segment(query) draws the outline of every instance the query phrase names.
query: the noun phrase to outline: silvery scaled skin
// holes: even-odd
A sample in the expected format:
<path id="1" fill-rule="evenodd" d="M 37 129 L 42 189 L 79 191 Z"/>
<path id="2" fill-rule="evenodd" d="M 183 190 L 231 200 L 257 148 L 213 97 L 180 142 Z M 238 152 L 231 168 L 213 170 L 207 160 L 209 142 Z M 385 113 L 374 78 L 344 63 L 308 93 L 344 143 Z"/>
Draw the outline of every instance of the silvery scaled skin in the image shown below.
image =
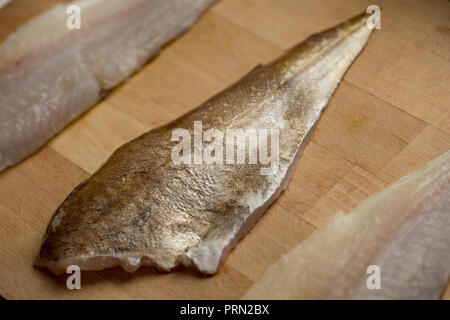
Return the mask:
<path id="1" fill-rule="evenodd" d="M 120 265 L 127 271 L 133 271 L 142 265 L 153 265 L 168 272 L 179 265 L 191 266 L 206 274 L 216 274 L 231 249 L 251 228 L 269 206 L 287 186 L 304 147 L 319 117 L 345 72 L 365 45 L 371 33 L 365 24 L 366 16 L 361 15 L 334 28 L 311 37 L 293 48 L 282 57 L 267 66 L 259 66 L 238 82 L 192 111 L 170 123 L 150 131 L 118 149 L 94 175 L 75 189 L 57 210 L 48 228 L 36 265 L 47 267 L 56 273 L 64 272 L 67 265 L 76 264 L 86 270 L 95 270 Z M 262 164 L 204 164 L 174 164 L 170 154 L 177 142 L 171 142 L 171 133 L 182 127 L 193 133 L 194 121 L 202 121 L 204 131 L 213 128 L 225 133 L 226 128 L 239 129 L 271 129 L 279 131 L 279 164 L 277 172 L 271 175 L 261 175 Z"/>
<path id="2" fill-rule="evenodd" d="M 439 157 L 376 194 L 360 203 L 353 211 L 347 214 L 340 212 L 331 217 L 329 221 L 306 240 L 293 249 L 267 270 L 261 279 L 244 295 L 243 299 L 438 299 L 442 294 L 450 275 L 450 150 Z M 366 270 L 370 266 L 378 266 L 379 289 L 373 289 L 372 285 L 376 285 L 374 278 L 369 279 L 372 290 L 367 285 L 367 279 L 375 274 L 373 269 Z"/>
<path id="3" fill-rule="evenodd" d="M 124 80 L 158 52 L 162 46 L 190 27 L 198 17 L 215 0 L 81 0 L 64 4 L 60 4 L 32 19 L 9 36 L 0 46 L 0 170 L 18 162 L 34 152 L 66 125 L 102 98 L 105 92 Z M 69 16 L 65 10 L 71 5 L 78 5 L 81 11 L 80 30 L 71 30 L 65 25 Z"/>

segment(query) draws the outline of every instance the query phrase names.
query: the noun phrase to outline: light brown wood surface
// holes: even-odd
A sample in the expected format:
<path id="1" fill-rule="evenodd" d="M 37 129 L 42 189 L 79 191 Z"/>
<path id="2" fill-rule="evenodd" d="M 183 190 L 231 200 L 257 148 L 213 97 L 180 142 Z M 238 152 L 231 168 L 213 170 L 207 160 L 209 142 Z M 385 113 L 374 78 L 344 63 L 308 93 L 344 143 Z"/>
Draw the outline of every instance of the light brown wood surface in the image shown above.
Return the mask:
<path id="1" fill-rule="evenodd" d="M 383 1 L 367 0 L 222 0 L 210 9 L 192 29 L 168 46 L 154 59 L 128 81 L 114 90 L 107 98 L 71 124 L 33 156 L 0 174 L 0 295 L 8 299 L 27 298 L 124 298 L 176 299 L 183 298 L 238 298 L 281 256 L 320 227 L 324 219 L 338 210 L 349 211 L 365 198 L 437 156 L 450 147 L 450 2 L 443 0 L 428 1 L 410 0 Z M 381 30 L 375 31 L 367 46 L 345 76 L 326 109 L 287 189 L 254 228 L 233 250 L 217 276 L 203 277 L 187 269 L 165 275 L 150 268 L 142 268 L 132 275 L 118 268 L 97 272 L 82 272 L 82 289 L 70 291 L 65 286 L 66 276 L 58 278 L 49 273 L 33 268 L 33 259 L 38 252 L 45 229 L 54 210 L 77 185 L 95 171 L 117 147 L 140 134 L 175 118 L 195 107 L 242 76 L 259 63 L 266 63 L 309 35 L 330 27 L 366 9 L 369 4 L 379 4 L 383 9 Z M 0 39 L 5 37 L 26 19 L 52 4 L 55 0 L 35 1 L 15 0 L 0 12 Z"/>

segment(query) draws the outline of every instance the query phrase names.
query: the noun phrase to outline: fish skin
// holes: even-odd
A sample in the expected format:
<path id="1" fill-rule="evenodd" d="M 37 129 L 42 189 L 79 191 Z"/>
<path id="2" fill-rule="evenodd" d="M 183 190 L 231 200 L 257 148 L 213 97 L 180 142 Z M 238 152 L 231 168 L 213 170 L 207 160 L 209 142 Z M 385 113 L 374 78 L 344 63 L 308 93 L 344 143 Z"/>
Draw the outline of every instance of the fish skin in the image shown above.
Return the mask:
<path id="1" fill-rule="evenodd" d="M 144 63 L 157 54 L 161 47 L 190 27 L 203 11 L 216 0 L 176 0 L 172 1 L 160 0 L 81 0 L 58 5 L 33 18 L 8 37 L 0 46 L 0 171 L 20 161 L 37 150 L 61 129 L 101 99 L 105 93 L 142 67 Z M 66 12 L 66 7 L 75 4 L 81 8 L 81 30 L 69 30 L 66 26 L 66 20 L 69 16 Z"/>
<path id="2" fill-rule="evenodd" d="M 259 281 L 255 283 L 243 297 L 245 299 L 438 299 L 442 294 L 450 275 L 450 150 L 426 165 L 405 176 L 398 181 L 362 202 L 349 215 L 339 212 L 331 217 L 323 226 L 269 268 Z M 366 269 L 371 265 L 377 265 L 380 269 L 381 289 L 368 289 L 366 282 L 369 276 Z"/>
<path id="3" fill-rule="evenodd" d="M 252 227 L 268 207 L 287 186 L 302 152 L 322 111 L 347 69 L 368 41 L 371 31 L 365 25 L 366 16 L 363 14 L 327 31 L 312 36 L 269 65 L 257 67 L 242 79 L 195 109 L 170 123 L 154 129 L 119 148 L 95 174 L 76 188 L 56 211 L 47 229 L 44 241 L 35 264 L 48 268 L 58 275 L 69 265 L 76 264 L 85 270 L 96 270 L 119 265 L 131 273 L 142 265 L 151 265 L 168 272 L 179 265 L 192 267 L 206 274 L 215 274 L 232 248 Z M 192 134 L 195 121 L 202 121 L 204 131 L 213 128 L 225 132 L 226 128 L 241 129 L 251 128 L 278 129 L 280 144 L 278 173 L 271 175 L 261 175 L 262 164 L 247 164 L 233 165 L 196 165 L 174 164 L 171 159 L 171 150 L 178 142 L 171 142 L 171 133 L 178 128 L 187 129 Z"/>

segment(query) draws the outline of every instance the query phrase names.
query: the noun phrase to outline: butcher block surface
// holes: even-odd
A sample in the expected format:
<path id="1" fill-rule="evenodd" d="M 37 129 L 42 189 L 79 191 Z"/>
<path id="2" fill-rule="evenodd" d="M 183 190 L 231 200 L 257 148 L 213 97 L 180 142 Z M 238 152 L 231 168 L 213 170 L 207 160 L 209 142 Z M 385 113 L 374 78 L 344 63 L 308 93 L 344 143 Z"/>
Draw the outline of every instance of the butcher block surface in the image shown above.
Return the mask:
<path id="1" fill-rule="evenodd" d="M 450 1 L 400 0 L 395 1 L 355 0 L 222 0 L 205 13 L 196 25 L 181 37 L 164 48 L 160 54 L 126 82 L 115 89 L 103 100 L 63 130 L 35 154 L 19 164 L 0 173 L 0 295 L 7 299 L 192 299 L 239 299 L 268 267 L 323 224 L 324 219 L 339 210 L 348 212 L 362 200 L 439 155 L 450 147 Z M 306 148 L 288 188 L 272 206 L 254 228 L 234 249 L 217 275 L 208 278 L 186 268 L 172 273 L 162 273 L 145 266 L 132 275 L 117 268 L 96 272 L 82 272 L 81 290 L 67 290 L 66 285 L 67 274 L 60 277 L 33 267 L 46 227 L 55 209 L 79 183 L 87 178 L 122 144 L 151 129 L 168 122 L 190 110 L 240 78 L 259 63 L 267 63 L 307 36 L 335 25 L 366 9 L 372 3 L 382 7 L 381 30 L 375 30 L 367 46 L 346 74 L 331 100 Z M 57 2 L 53 0 L 14 0 L 0 11 L 0 41 L 26 20 Z M 444 298 L 450 298 L 450 289 L 448 285 Z"/>

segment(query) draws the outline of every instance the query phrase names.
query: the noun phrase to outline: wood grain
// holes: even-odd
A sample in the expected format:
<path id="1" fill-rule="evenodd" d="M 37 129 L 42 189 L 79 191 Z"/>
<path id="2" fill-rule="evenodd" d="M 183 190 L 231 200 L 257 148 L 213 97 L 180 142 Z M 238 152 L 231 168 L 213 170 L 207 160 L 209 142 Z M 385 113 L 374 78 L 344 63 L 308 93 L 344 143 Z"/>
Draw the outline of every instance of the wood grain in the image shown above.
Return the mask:
<path id="1" fill-rule="evenodd" d="M 443 0 L 428 1 L 412 0 L 385 1 L 363 0 L 342 1 L 332 0 L 222 0 L 205 14 L 191 30 L 163 50 L 160 55 L 125 83 L 117 88 L 103 101 L 72 123 L 33 156 L 0 174 L 0 246 L 1 252 L 0 295 L 7 299 L 34 298 L 164 299 L 201 298 L 209 299 L 238 298 L 282 255 L 308 236 L 323 223 L 324 218 L 339 210 L 349 211 L 365 198 L 432 159 L 450 147 L 450 2 Z M 74 187 L 97 169 L 117 147 L 141 133 L 173 119 L 191 109 L 238 79 L 259 63 L 266 63 L 309 35 L 334 25 L 364 10 L 370 4 L 378 4 L 383 8 L 382 29 L 375 32 L 366 48 L 347 73 L 323 115 L 288 188 L 253 229 L 232 252 L 218 276 L 204 277 L 186 269 L 170 274 L 162 274 L 150 268 L 142 268 L 132 275 L 117 269 L 82 273 L 82 290 L 66 290 L 64 276 L 57 278 L 47 272 L 35 269 L 32 265 L 47 224 L 55 209 Z M 15 0 L 0 11 L 0 40 L 4 38 L 26 20 L 57 2 L 53 0 L 37 1 Z M 450 298 L 450 287 L 442 297 Z"/>

